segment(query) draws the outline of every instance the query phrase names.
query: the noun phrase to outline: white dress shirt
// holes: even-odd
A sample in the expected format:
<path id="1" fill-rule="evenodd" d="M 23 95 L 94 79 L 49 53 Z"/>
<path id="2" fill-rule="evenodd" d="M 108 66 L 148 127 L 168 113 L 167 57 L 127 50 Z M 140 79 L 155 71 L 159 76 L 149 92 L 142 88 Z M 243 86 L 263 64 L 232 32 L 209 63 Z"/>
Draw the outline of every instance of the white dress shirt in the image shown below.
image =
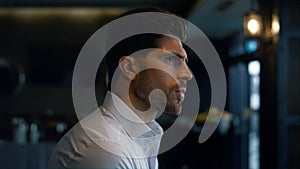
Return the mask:
<path id="1" fill-rule="evenodd" d="M 82 169 L 91 168 L 105 168 L 114 169 L 118 168 L 127 169 L 157 169 L 158 167 L 157 155 L 161 138 L 163 133 L 162 129 L 157 122 L 153 121 L 147 124 L 143 123 L 138 117 L 122 100 L 110 92 L 109 91 L 102 106 L 98 109 L 80 121 L 69 131 L 62 138 L 57 144 L 52 153 L 48 162 L 47 169 L 62 168 L 78 168 Z M 119 111 L 121 108 L 122 112 Z"/>

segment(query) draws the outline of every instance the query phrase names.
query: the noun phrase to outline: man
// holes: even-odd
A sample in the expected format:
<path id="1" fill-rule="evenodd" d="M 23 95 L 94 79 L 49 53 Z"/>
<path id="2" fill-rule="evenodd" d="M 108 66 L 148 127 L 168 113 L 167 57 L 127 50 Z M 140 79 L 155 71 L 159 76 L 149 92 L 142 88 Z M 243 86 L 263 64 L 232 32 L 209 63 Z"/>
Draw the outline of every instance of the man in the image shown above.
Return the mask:
<path id="1" fill-rule="evenodd" d="M 164 29 L 165 35 L 149 33 L 135 35 L 125 39 L 113 46 L 108 52 L 105 57 L 107 61 L 108 69 L 108 73 L 110 78 L 108 86 L 109 90 L 102 106 L 97 110 L 78 122 L 58 143 L 51 155 L 48 164 L 48 168 L 132 168 L 137 169 L 158 168 L 157 155 L 162 134 L 162 129 L 154 120 L 157 115 L 162 112 L 174 115 L 178 115 L 181 111 L 182 103 L 186 89 L 186 82 L 193 77 L 186 63 L 188 59 L 186 52 L 182 45 L 181 39 L 184 39 L 187 23 L 179 22 L 162 17 L 163 18 L 152 18 L 148 20 L 142 20 L 141 22 L 150 22 L 152 26 L 156 25 Z M 152 8 L 137 8 L 126 13 L 121 17 L 141 13 L 142 18 L 144 12 L 166 12 L 159 9 L 150 7 Z M 115 35 L 117 29 L 110 32 L 111 36 Z"/>

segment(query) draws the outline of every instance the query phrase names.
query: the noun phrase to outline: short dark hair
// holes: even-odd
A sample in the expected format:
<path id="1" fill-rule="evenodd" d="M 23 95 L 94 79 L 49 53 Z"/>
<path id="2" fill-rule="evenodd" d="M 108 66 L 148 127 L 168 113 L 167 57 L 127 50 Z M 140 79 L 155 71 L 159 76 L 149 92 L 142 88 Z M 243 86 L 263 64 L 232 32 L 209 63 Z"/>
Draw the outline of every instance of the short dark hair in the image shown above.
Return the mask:
<path id="1" fill-rule="evenodd" d="M 124 39 L 119 42 L 115 45 L 106 53 L 105 58 L 107 65 L 108 75 L 109 79 L 108 86 L 109 91 L 111 88 L 111 81 L 115 71 L 119 65 L 119 61 L 122 56 L 128 56 L 132 54 L 137 51 L 149 48 L 159 48 L 158 41 L 164 37 L 168 37 L 165 34 L 171 34 L 169 35 L 175 36 L 183 41 L 187 35 L 187 23 L 183 20 L 177 20 L 171 17 L 161 17 L 163 18 L 159 18 L 141 19 L 141 24 L 145 23 L 153 25 L 154 27 L 158 27 L 165 32 L 164 36 L 163 34 L 146 33 L 134 35 Z M 168 14 L 173 14 L 168 11 L 160 8 L 154 7 L 138 7 L 140 8 L 135 8 L 124 13 L 119 18 L 133 14 L 139 13 L 150 12 L 158 12 Z M 109 34 L 114 35 L 118 32 L 113 32 L 116 30 L 111 30 Z"/>

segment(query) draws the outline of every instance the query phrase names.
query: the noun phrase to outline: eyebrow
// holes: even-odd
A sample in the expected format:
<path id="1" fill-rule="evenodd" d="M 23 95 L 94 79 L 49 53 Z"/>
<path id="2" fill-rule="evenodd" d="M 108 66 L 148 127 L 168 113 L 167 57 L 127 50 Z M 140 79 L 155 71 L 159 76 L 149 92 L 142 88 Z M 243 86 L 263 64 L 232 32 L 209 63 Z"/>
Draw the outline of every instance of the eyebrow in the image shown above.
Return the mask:
<path id="1" fill-rule="evenodd" d="M 180 59 L 186 62 L 187 63 L 188 63 L 188 59 L 187 56 L 185 56 L 175 52 L 170 52 L 175 55 Z"/>

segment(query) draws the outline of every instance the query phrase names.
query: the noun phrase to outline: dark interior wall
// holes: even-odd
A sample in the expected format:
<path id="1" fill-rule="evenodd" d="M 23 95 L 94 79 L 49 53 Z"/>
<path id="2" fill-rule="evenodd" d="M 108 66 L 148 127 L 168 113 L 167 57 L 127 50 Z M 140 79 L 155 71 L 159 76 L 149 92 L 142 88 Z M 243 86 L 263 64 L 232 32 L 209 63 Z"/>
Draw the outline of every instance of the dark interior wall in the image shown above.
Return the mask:
<path id="1" fill-rule="evenodd" d="M 299 158 L 300 154 L 300 150 L 299 146 L 300 142 L 300 137 L 299 133 L 300 129 L 300 87 L 300 72 L 299 68 L 300 62 L 300 22 L 298 18 L 300 17 L 300 2 L 296 0 L 285 1 L 281 0 L 278 3 L 279 13 L 281 24 L 280 38 L 277 50 L 277 56 L 276 60 L 278 64 L 277 69 L 277 89 L 278 95 L 277 99 L 278 119 L 277 130 L 278 128 L 278 156 L 277 154 L 278 162 L 278 168 L 300 168 L 300 163 Z"/>
<path id="2" fill-rule="evenodd" d="M 81 48 L 87 39 L 99 28 L 111 18 L 111 16 L 83 16 L 65 12 L 61 14 L 49 13 L 42 13 L 34 12 L 27 14 L 23 12 L 18 15 L 17 11 L 14 15 L 10 13 L 6 14 L 0 14 L 0 22 L 4 24 L 0 28 L 1 41 L 0 39 L 1 49 L 1 56 L 7 57 L 16 61 L 24 69 L 27 76 L 27 84 L 37 85 L 50 84 L 57 85 L 70 84 L 70 78 L 64 76 L 64 75 L 69 76 L 70 70 L 72 73 L 73 66 L 79 53 Z"/>
<path id="3" fill-rule="evenodd" d="M 260 146 L 260 160 L 261 168 L 276 168 L 280 169 L 285 168 L 290 168 L 292 169 L 300 167 L 299 158 L 300 154 L 299 145 L 300 141 L 299 132 L 300 120 L 299 94 L 300 78 L 299 69 L 300 59 L 299 55 L 300 33 L 299 11 L 300 5 L 299 1 L 295 0 L 290 0 L 286 1 L 281 0 L 277 1 L 261 1 L 260 4 L 266 26 L 270 26 L 271 22 L 271 12 L 270 7 L 278 6 L 280 25 L 279 41 L 277 45 L 269 41 L 265 43 L 261 51 L 262 61 L 262 71 L 261 104 L 262 106 L 260 111 L 261 115 L 260 128 L 261 141 Z"/>
<path id="4" fill-rule="evenodd" d="M 16 10 L 12 12 L 6 12 L 0 13 L 0 58 L 10 63 L 12 69 L 16 69 L 24 75 L 25 82 L 20 85 L 14 84 L 20 82 L 17 80 L 10 81 L 10 77 L 7 82 L 6 88 L 1 88 L 0 99 L 0 123 L 1 131 L 5 131 L 0 137 L 0 139 L 11 139 L 12 128 L 11 119 L 14 117 L 25 117 L 28 123 L 37 122 L 39 127 L 46 130 L 51 127 L 55 132 L 55 127 L 52 123 L 65 122 L 70 127 L 78 120 L 74 111 L 72 97 L 72 75 L 74 66 L 79 53 L 82 47 L 89 37 L 104 24 L 110 20 L 115 15 L 106 15 L 101 13 L 91 13 L 80 15 L 73 13 L 60 10 L 56 13 L 53 11 L 41 10 L 25 11 L 19 12 Z M 52 139 L 51 132 L 47 132 L 50 134 L 41 139 Z M 19 74 L 14 74 L 12 79 L 19 79 Z M 3 76 L 1 76 L 1 85 L 4 84 Z M 97 83 L 101 89 L 102 83 Z M 14 90 L 17 86 L 19 90 Z"/>

